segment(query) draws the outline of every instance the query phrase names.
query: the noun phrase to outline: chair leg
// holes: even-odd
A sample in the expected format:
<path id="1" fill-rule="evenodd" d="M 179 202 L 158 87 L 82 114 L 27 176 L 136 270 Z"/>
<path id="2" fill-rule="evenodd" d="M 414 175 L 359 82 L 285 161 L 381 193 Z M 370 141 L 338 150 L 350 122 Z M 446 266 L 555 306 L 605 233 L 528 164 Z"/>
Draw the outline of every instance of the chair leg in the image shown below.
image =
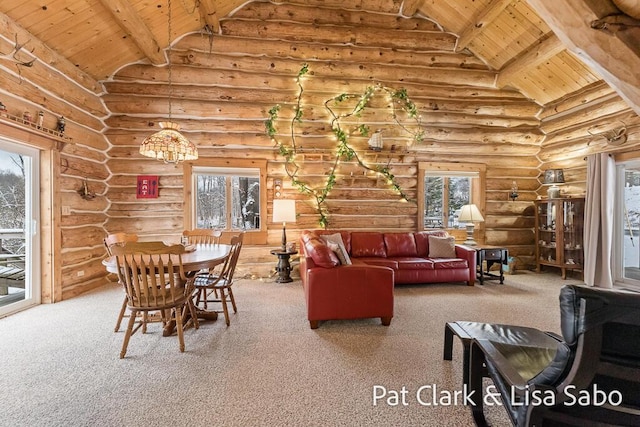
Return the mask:
<path id="1" fill-rule="evenodd" d="M 228 288 L 228 293 L 230 300 L 231 301 L 234 313 L 237 313 L 237 309 L 234 296 L 231 288 Z"/>
<path id="2" fill-rule="evenodd" d="M 131 311 L 130 315 L 127 328 L 123 342 L 122 349 L 121 348 L 120 359 L 124 358 L 127 350 L 129 340 L 132 334 L 133 328 L 135 321 L 137 313 L 136 311 Z"/>
<path id="3" fill-rule="evenodd" d="M 230 324 L 229 314 L 227 304 L 226 297 L 226 293 L 222 288 L 220 291 L 220 299 L 222 304 L 223 312 L 225 317 L 226 325 L 229 326 Z"/>
<path id="4" fill-rule="evenodd" d="M 127 305 L 127 298 L 125 294 L 125 296 L 118 317 L 114 332 L 118 332 L 119 330 L 126 311 Z"/>
<path id="5" fill-rule="evenodd" d="M 191 316 L 191 321 L 193 322 L 194 326 L 195 329 L 199 329 L 199 324 L 196 307 L 195 306 L 193 301 L 190 297 L 187 301 L 187 303 L 188 309 Z"/>
<path id="6" fill-rule="evenodd" d="M 180 307 L 176 307 L 174 316 L 175 316 L 176 327 L 178 335 L 179 344 L 180 352 L 184 352 L 185 348 L 184 339 L 184 335 L 182 318 L 183 314 L 184 306 Z"/>

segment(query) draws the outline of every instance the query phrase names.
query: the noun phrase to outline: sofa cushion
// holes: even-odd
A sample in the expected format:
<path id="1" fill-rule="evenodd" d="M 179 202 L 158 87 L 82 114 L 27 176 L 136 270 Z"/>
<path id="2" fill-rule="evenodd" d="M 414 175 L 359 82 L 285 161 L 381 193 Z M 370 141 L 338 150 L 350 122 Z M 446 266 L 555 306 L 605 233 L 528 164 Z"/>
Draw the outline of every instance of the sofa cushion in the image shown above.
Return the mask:
<path id="1" fill-rule="evenodd" d="M 429 259 L 417 257 L 394 257 L 393 260 L 397 262 L 399 270 L 414 269 L 421 269 L 434 270 L 434 262 Z"/>
<path id="2" fill-rule="evenodd" d="M 430 231 L 423 231 L 414 233 L 414 237 L 416 244 L 417 256 L 422 256 L 427 257 L 429 253 L 428 237 L 431 235 L 436 236 L 442 237 L 446 237 L 450 234 L 445 230 L 434 230 Z"/>
<path id="3" fill-rule="evenodd" d="M 335 253 L 318 237 L 316 236 L 307 239 L 303 239 L 306 253 L 311 257 L 316 266 L 327 268 L 331 268 L 341 264 Z"/>
<path id="4" fill-rule="evenodd" d="M 393 259 L 386 258 L 380 257 L 363 257 L 361 258 L 357 258 L 358 262 L 363 262 L 369 265 L 382 266 L 391 268 L 394 270 L 398 270 L 398 263 Z"/>
<path id="5" fill-rule="evenodd" d="M 351 257 L 386 257 L 386 250 L 382 233 L 376 232 L 351 232 Z"/>
<path id="6" fill-rule="evenodd" d="M 352 265 L 349 255 L 346 249 L 340 233 L 334 233 L 336 234 L 324 235 L 319 236 L 336 255 L 340 261 L 342 265 Z"/>
<path id="7" fill-rule="evenodd" d="M 455 239 L 453 236 L 447 237 L 440 237 L 431 235 L 428 236 L 429 248 L 429 258 L 456 258 L 455 245 Z"/>
<path id="8" fill-rule="evenodd" d="M 352 252 L 351 251 L 351 232 L 347 230 L 329 230 L 319 229 L 314 231 L 318 236 L 329 235 L 340 233 L 345 248 L 348 253 Z"/>
<path id="9" fill-rule="evenodd" d="M 468 264 L 467 260 L 458 258 L 434 258 L 430 260 L 434 263 L 434 269 L 438 270 L 443 269 L 468 269 Z"/>
<path id="10" fill-rule="evenodd" d="M 417 256 L 417 249 L 413 233 L 385 233 L 384 236 L 387 257 L 413 257 Z"/>

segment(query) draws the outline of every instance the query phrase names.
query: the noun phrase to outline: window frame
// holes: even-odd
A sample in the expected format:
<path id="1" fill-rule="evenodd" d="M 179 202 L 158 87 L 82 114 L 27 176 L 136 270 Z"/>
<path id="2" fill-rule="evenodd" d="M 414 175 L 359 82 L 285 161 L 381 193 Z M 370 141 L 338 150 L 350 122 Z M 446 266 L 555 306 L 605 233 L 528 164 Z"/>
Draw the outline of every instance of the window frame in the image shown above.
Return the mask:
<path id="1" fill-rule="evenodd" d="M 244 238 L 244 243 L 258 245 L 267 243 L 267 185 L 266 181 L 267 173 L 267 160 L 226 159 L 206 158 L 200 158 L 197 160 L 184 163 L 184 217 L 183 221 L 185 229 L 193 229 L 196 223 L 194 205 L 195 207 L 194 168 L 210 168 L 255 169 L 259 169 L 260 195 L 260 228 L 253 230 L 246 230 Z M 234 234 L 233 231 L 226 230 L 222 234 Z"/>
<path id="2" fill-rule="evenodd" d="M 486 213 L 485 209 L 486 205 L 485 199 L 486 189 L 486 164 L 468 163 L 426 162 L 418 162 L 418 183 L 417 187 L 418 219 L 418 231 L 433 230 L 424 226 L 425 216 L 425 199 L 424 195 L 425 187 L 425 177 L 428 173 L 432 175 L 438 174 L 454 176 L 457 171 L 462 175 L 467 175 L 471 173 L 477 174 L 477 177 L 472 178 L 471 187 L 471 203 L 475 204 L 486 218 Z M 466 238 L 466 232 L 464 228 L 454 229 L 443 226 L 443 229 L 455 236 L 457 240 Z M 484 241 L 485 222 L 477 224 L 475 228 L 478 234 L 477 241 Z"/>
<path id="3" fill-rule="evenodd" d="M 636 153 L 627 153 L 623 154 L 619 154 L 615 156 L 616 164 L 616 185 L 614 207 L 614 214 L 613 263 L 614 287 L 632 287 L 640 290 L 640 280 L 625 277 L 624 272 L 624 252 L 623 248 L 624 244 L 623 236 L 624 230 L 624 191 L 625 175 L 626 166 L 632 164 L 635 166 L 640 162 L 640 156 Z"/>

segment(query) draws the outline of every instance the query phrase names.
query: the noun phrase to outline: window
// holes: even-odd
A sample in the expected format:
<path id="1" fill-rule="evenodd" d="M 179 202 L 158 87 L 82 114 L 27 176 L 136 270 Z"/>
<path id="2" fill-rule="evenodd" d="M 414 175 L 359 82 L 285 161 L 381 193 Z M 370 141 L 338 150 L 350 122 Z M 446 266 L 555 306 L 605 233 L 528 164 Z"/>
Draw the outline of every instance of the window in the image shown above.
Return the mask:
<path id="1" fill-rule="evenodd" d="M 467 204 L 475 204 L 484 212 L 484 178 L 485 166 L 477 164 L 439 163 L 420 162 L 418 183 L 419 229 L 429 229 L 438 228 L 453 229 L 462 228 L 465 224 L 458 222 L 458 217 L 461 207 Z"/>
<path id="2" fill-rule="evenodd" d="M 264 224 L 266 217 L 266 187 L 264 183 L 264 177 L 266 173 L 266 162 L 238 161 L 231 160 L 219 162 L 212 160 L 199 160 L 190 167 L 185 167 L 185 180 L 188 173 L 191 177 L 189 187 L 191 191 L 190 206 L 185 207 L 185 228 L 206 228 L 217 229 L 228 232 L 246 231 L 245 240 L 252 244 L 266 243 L 266 228 Z"/>
<path id="3" fill-rule="evenodd" d="M 616 199 L 620 201 L 616 203 L 615 239 L 615 260 L 616 282 L 640 286 L 640 159 L 619 162 L 617 168 L 617 188 Z"/>

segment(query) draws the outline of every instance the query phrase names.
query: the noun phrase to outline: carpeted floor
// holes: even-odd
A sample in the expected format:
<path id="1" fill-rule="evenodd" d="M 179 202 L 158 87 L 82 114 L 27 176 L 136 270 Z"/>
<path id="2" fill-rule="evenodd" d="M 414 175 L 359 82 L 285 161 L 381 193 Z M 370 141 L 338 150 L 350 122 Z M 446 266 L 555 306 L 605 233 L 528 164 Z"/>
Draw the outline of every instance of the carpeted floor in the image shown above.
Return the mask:
<path id="1" fill-rule="evenodd" d="M 448 394 L 461 389 L 461 344 L 454 342 L 454 361 L 442 361 L 443 334 L 445 321 L 464 320 L 519 324 L 559 332 L 558 294 L 563 284 L 580 282 L 572 279 L 564 281 L 556 274 L 524 272 L 506 277 L 505 286 L 493 282 L 472 288 L 461 284 L 401 286 L 396 288 L 395 315 L 389 327 L 380 326 L 380 319 L 322 322 L 318 330 L 311 330 L 306 320 L 303 292 L 299 281 L 287 284 L 240 279 L 234 287 L 239 309 L 228 328 L 223 321 L 202 323 L 199 330 L 189 329 L 185 334 L 186 352 L 180 354 L 176 336 L 163 338 L 159 324 L 151 325 L 146 335 L 138 333 L 131 338 L 126 359 L 120 360 L 119 354 L 124 332 L 112 332 L 123 293 L 112 283 L 98 290 L 54 305 L 43 305 L 0 320 L 0 400 L 0 426 L 152 426 L 179 425 L 202 426 L 473 426 L 469 408 L 462 405 L 422 405 L 415 396 L 419 388 L 433 385 Z M 487 408 L 488 420 L 495 426 L 510 425 L 502 407 Z M 389 392 L 374 405 L 374 390 Z"/>

